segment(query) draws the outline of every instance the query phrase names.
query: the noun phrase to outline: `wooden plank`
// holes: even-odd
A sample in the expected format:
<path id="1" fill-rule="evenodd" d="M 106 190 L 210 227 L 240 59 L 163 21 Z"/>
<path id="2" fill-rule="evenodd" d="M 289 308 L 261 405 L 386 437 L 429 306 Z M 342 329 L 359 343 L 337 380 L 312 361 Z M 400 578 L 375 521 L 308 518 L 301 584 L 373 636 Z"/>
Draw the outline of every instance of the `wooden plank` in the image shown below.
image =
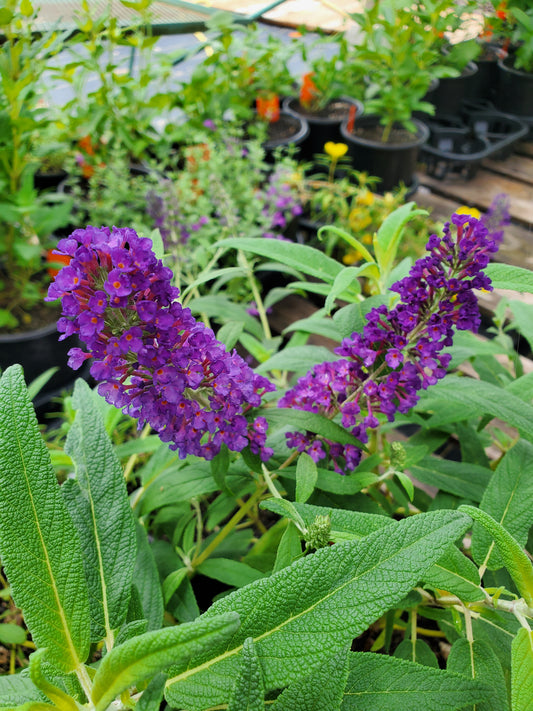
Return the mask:
<path id="1" fill-rule="evenodd" d="M 515 152 L 522 155 L 529 156 L 533 157 L 533 141 L 527 141 L 519 142 L 515 147 Z"/>
<path id="2" fill-rule="evenodd" d="M 513 179 L 516 179 L 528 184 L 533 185 L 533 156 L 523 156 L 515 154 L 504 160 L 495 160 L 487 159 L 482 162 L 482 167 L 497 174 L 506 176 Z"/>
<path id="3" fill-rule="evenodd" d="M 481 169 L 473 179 L 469 180 L 449 178 L 441 181 L 421 172 L 418 175 L 421 184 L 430 188 L 433 192 L 453 200 L 457 200 L 459 204 L 467 204 L 482 210 L 487 209 L 494 197 L 504 192 L 510 199 L 510 213 L 513 219 L 527 225 L 533 225 L 533 186 L 502 176 L 496 176 L 492 173 Z"/>
<path id="4" fill-rule="evenodd" d="M 517 266 L 533 269 L 533 231 L 516 224 L 510 224 L 505 229 L 504 240 L 496 256 L 496 260 Z M 422 186 L 412 198 L 419 206 L 430 210 L 432 218 L 436 220 L 448 220 L 454 211 L 464 202 L 460 200 L 451 200 L 435 193 L 430 191 L 427 187 Z"/>

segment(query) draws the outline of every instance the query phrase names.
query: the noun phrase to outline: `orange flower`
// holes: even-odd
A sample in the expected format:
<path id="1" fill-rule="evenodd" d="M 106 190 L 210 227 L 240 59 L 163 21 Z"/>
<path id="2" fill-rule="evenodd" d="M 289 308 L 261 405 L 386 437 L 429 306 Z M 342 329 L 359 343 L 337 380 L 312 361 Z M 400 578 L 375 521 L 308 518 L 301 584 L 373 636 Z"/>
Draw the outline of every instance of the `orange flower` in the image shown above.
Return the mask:
<path id="1" fill-rule="evenodd" d="M 302 76 L 302 84 L 300 90 L 299 99 L 301 106 L 308 108 L 320 93 L 317 88 L 312 78 L 314 74 L 313 72 L 309 72 Z"/>
<path id="2" fill-rule="evenodd" d="M 95 152 L 92 144 L 91 137 L 88 135 L 80 139 L 78 143 L 79 148 L 83 150 L 87 155 L 94 156 Z"/>
<path id="3" fill-rule="evenodd" d="M 262 97 L 258 96 L 256 99 L 257 114 L 271 123 L 278 121 L 280 116 L 280 109 L 279 96 L 274 94 L 267 97 Z"/>
<path id="4" fill-rule="evenodd" d="M 50 277 L 50 278 L 54 278 L 59 272 L 61 269 L 51 265 L 69 265 L 71 258 L 69 255 L 58 254 L 54 254 L 54 249 L 48 249 L 46 255 L 46 261 L 50 266 L 47 267 L 47 271 Z"/>

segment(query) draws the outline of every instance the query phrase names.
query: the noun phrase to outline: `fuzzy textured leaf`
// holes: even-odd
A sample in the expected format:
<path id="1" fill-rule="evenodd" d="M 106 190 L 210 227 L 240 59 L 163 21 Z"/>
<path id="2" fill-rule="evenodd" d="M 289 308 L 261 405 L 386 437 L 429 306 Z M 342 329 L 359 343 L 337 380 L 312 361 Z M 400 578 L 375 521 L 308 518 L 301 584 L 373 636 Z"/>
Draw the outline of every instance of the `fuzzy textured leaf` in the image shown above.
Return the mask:
<path id="1" fill-rule="evenodd" d="M 76 464 L 76 480 L 70 480 L 61 488 L 69 510 L 83 542 L 84 564 L 88 584 L 91 615 L 91 629 L 92 641 L 97 641 L 109 635 L 123 623 L 127 612 L 136 557 L 136 537 L 134 521 L 126 489 L 121 465 L 115 454 L 100 414 L 94 402 L 94 395 L 85 381 L 78 379 L 75 386 L 72 401 L 77 413 L 66 440 L 65 451 Z"/>
<path id="2" fill-rule="evenodd" d="M 474 640 L 471 644 L 467 639 L 461 638 L 455 641 L 448 657 L 447 666 L 448 671 L 454 672 L 470 677 L 491 687 L 491 694 L 483 701 L 476 705 L 475 711 L 509 711 L 506 683 L 501 665 L 493 649 L 485 642 L 481 640 Z"/>
<path id="3" fill-rule="evenodd" d="M 261 666 L 254 648 L 253 640 L 249 637 L 244 641 L 242 655 L 241 669 L 229 702 L 227 711 L 264 711 L 264 688 L 263 684 Z"/>
<path id="4" fill-rule="evenodd" d="M 491 280 L 494 288 L 512 290 L 524 293 L 533 293 L 533 275 L 530 269 L 510 265 L 501 263 L 491 263 L 484 269 L 485 273 Z"/>
<path id="5" fill-rule="evenodd" d="M 272 707 L 272 711 L 318 711 L 340 711 L 342 701 L 349 670 L 349 662 L 347 650 L 343 650 L 314 669 L 312 673 L 295 682 L 282 692 Z"/>
<path id="6" fill-rule="evenodd" d="M 156 631 L 149 632 L 129 640 L 106 655 L 99 666 L 93 681 L 92 698 L 96 711 L 104 711 L 115 697 L 130 687 L 150 678 L 174 664 L 179 663 L 188 664 L 192 656 L 197 654 L 202 650 L 226 643 L 240 625 L 238 614 L 230 612 Z"/>
<path id="7" fill-rule="evenodd" d="M 447 591 L 466 602 L 472 602 L 484 599 L 485 595 L 480 586 L 480 578 L 478 569 L 471 560 L 464 555 L 453 544 L 441 559 L 428 569 L 423 578 L 424 583 L 436 588 Z"/>
<path id="8" fill-rule="evenodd" d="M 476 502 L 480 501 L 492 475 L 492 470 L 476 465 L 450 460 L 446 460 L 433 456 L 425 456 L 416 463 L 410 466 L 409 470 L 414 477 L 421 482 L 457 496 L 466 498 Z"/>
<path id="9" fill-rule="evenodd" d="M 511 701 L 512 711 L 533 711 L 533 632 L 522 628 L 519 631 L 512 645 L 511 697 Z"/>
<path id="10" fill-rule="evenodd" d="M 484 527 L 493 539 L 498 548 L 507 569 L 517 587 L 519 592 L 529 606 L 533 606 L 533 567 L 528 557 L 520 545 L 501 524 L 496 521 L 487 513 L 471 506 L 464 505 L 458 509 L 467 513 Z"/>
<path id="11" fill-rule="evenodd" d="M 31 702 L 41 701 L 45 698 L 29 678 L 18 674 L 16 675 L 4 675 L 0 676 L 0 710 L 9 709 Z"/>
<path id="12" fill-rule="evenodd" d="M 189 665 L 175 666 L 170 671 L 165 696 L 170 705 L 189 711 L 200 711 L 208 706 L 225 702 L 236 677 L 243 642 L 248 637 L 253 637 L 264 675 L 266 689 L 278 688 L 294 681 L 302 675 L 302 658 L 309 665 L 317 665 L 342 649 L 371 623 L 406 595 L 428 568 L 470 524 L 469 518 L 455 511 L 441 511 L 415 516 L 391 524 L 361 540 L 347 542 L 324 548 L 267 578 L 255 582 L 217 601 L 200 619 L 232 610 L 238 613 L 243 621 L 242 627 L 228 644 L 220 645 L 193 660 Z"/>
<path id="13" fill-rule="evenodd" d="M 533 445 L 526 441 L 520 439 L 504 456 L 495 471 L 480 502 L 480 508 L 488 513 L 506 529 L 518 542 L 521 546 L 525 546 L 533 520 L 533 514 L 530 503 L 533 497 Z M 481 524 L 474 523 L 472 535 L 472 556 L 480 566 L 494 544 L 491 536 Z M 503 567 L 504 563 L 503 559 L 497 550 L 491 550 L 487 567 L 492 570 Z"/>
<path id="14" fill-rule="evenodd" d="M 332 360 L 333 356 L 332 352 L 328 349 L 322 346 L 317 346 L 307 345 L 305 346 L 298 346 L 288 347 L 273 355 L 266 361 L 257 366 L 255 371 L 259 373 L 264 373 L 275 370 L 287 370 L 296 373 L 305 373 L 318 363 L 328 362 Z"/>
<path id="15" fill-rule="evenodd" d="M 455 711 L 482 700 L 491 692 L 490 687 L 457 674 L 388 656 L 369 653 L 351 653 L 350 658 L 350 670 L 341 711 L 420 711 Z"/>
<path id="16" fill-rule="evenodd" d="M 134 584 L 139 594 L 140 600 L 145 618 L 148 622 L 148 631 L 160 629 L 163 623 L 164 607 L 163 596 L 157 566 L 145 530 L 141 524 L 137 523 L 136 527 L 137 543 L 137 556 L 134 574 Z"/>
<path id="17" fill-rule="evenodd" d="M 26 623 L 36 645 L 49 648 L 49 660 L 63 671 L 68 672 L 78 668 L 87 657 L 89 650 L 89 605 L 79 537 L 61 495 L 47 449 L 40 435 L 34 411 L 27 394 L 22 367 L 12 366 L 3 373 L 0 384 L 0 486 L 2 491 L 10 493 L 0 497 L 0 552 L 16 605 L 23 610 Z"/>

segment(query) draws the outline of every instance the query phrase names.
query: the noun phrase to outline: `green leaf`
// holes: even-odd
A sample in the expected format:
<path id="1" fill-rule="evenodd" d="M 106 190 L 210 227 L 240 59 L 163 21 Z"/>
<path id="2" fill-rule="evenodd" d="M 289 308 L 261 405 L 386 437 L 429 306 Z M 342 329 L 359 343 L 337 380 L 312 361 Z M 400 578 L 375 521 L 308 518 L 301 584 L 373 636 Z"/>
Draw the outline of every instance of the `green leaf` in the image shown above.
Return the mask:
<path id="1" fill-rule="evenodd" d="M 356 438 L 339 425 L 319 414 L 307 411 L 298 410 L 293 408 L 272 408 L 264 412 L 264 416 L 272 427 L 273 431 L 281 427 L 287 427 L 287 423 L 290 423 L 289 430 L 301 430 L 312 432 L 339 443 L 344 444 L 354 444 L 365 448 Z"/>
<path id="2" fill-rule="evenodd" d="M 314 490 L 318 475 L 316 464 L 309 455 L 303 451 L 298 458 L 296 469 L 296 493 L 295 497 L 297 502 L 304 503 L 308 500 Z"/>
<path id="3" fill-rule="evenodd" d="M 475 564 L 453 545 L 434 565 L 430 567 L 423 577 L 424 583 L 440 590 L 444 590 L 458 597 L 465 602 L 475 602 L 485 598 L 485 594 L 481 588 L 479 572 Z"/>
<path id="4" fill-rule="evenodd" d="M 434 456 L 425 456 L 417 463 L 410 466 L 409 470 L 413 477 L 422 483 L 434 486 L 443 491 L 478 502 L 482 497 L 492 475 L 492 470 L 472 464 L 458 462 L 451 460 L 444 460 Z"/>
<path id="5" fill-rule="evenodd" d="M 214 247 L 221 247 L 229 249 L 239 249 L 266 257 L 276 261 L 322 280 L 333 283 L 337 274 L 344 268 L 339 262 L 327 256 L 322 252 L 308 246 L 285 241 L 249 238 L 232 238 L 215 243 Z"/>
<path id="6" fill-rule="evenodd" d="M 355 471 L 348 475 L 340 475 L 336 472 L 317 468 L 317 480 L 315 488 L 327 492 L 344 495 L 354 494 L 369 486 L 377 481 L 377 477 L 372 471 Z M 292 470 L 288 468 L 279 472 L 279 476 L 292 480 L 296 480 L 296 474 L 294 468 Z"/>
<path id="7" fill-rule="evenodd" d="M 263 509 L 269 510 L 283 517 L 285 517 L 294 523 L 301 532 L 306 528 L 303 520 L 299 514 L 294 503 L 282 498 L 273 497 L 269 499 L 265 500 L 260 503 L 260 508 Z"/>
<path id="8" fill-rule="evenodd" d="M 43 698 L 41 693 L 29 678 L 20 674 L 14 675 L 0 675 L 0 711 L 10 711 L 14 708 L 35 701 L 42 701 Z"/>
<path id="9" fill-rule="evenodd" d="M 54 685 L 46 678 L 41 666 L 46 654 L 47 650 L 43 648 L 33 653 L 30 657 L 29 671 L 31 680 L 58 708 L 67 711 L 78 711 L 78 706 L 72 697 L 68 696 L 64 691 Z"/>
<path id="10" fill-rule="evenodd" d="M 486 275 L 491 279 L 493 287 L 499 289 L 507 289 L 525 293 L 533 293 L 533 274 L 530 269 L 510 265 L 502 263 L 491 263 L 484 270 Z"/>
<path id="11" fill-rule="evenodd" d="M 302 556 L 301 534 L 293 521 L 289 520 L 278 547 L 274 565 L 273 572 L 276 572 L 290 565 Z"/>
<path id="12" fill-rule="evenodd" d="M 228 351 L 232 350 L 235 346 L 244 328 L 242 321 L 229 321 L 220 328 L 217 333 L 217 340 L 223 343 Z"/>
<path id="13" fill-rule="evenodd" d="M 507 569 L 518 589 L 528 606 L 533 606 L 533 567 L 528 557 L 520 545 L 501 524 L 496 521 L 487 513 L 471 506 L 464 505 L 458 508 L 469 515 L 483 526 L 493 539 L 498 548 Z"/>
<path id="14" fill-rule="evenodd" d="M 347 650 L 343 650 L 314 669 L 311 673 L 293 683 L 278 696 L 272 707 L 272 711 L 333 711 L 340 711 L 344 690 L 348 676 L 349 668 L 349 663 Z"/>
<path id="15" fill-rule="evenodd" d="M 187 575 L 188 569 L 184 567 L 176 570 L 171 573 L 164 579 L 162 587 L 164 602 L 166 605 L 179 587 Z"/>
<path id="16" fill-rule="evenodd" d="M 470 641 L 461 637 L 453 643 L 447 662 L 447 670 L 472 678 L 485 684 L 491 688 L 491 692 L 484 701 L 475 705 L 475 711 L 510 711 L 507 697 L 507 689 L 503 672 L 501 665 L 494 651 L 486 642 L 479 640 Z"/>
<path id="17" fill-rule="evenodd" d="M 264 675 L 266 689 L 278 688 L 294 681 L 302 675 L 302 658 L 309 665 L 317 665 L 342 649 L 386 611 L 403 598 L 422 576 L 425 571 L 469 525 L 469 518 L 457 512 L 441 511 L 415 516 L 391 524 L 361 540 L 347 542 L 324 548 L 299 560 L 268 578 L 261 579 L 217 601 L 200 619 L 208 619 L 213 615 L 232 610 L 239 613 L 244 624 L 228 644 L 221 644 L 186 664 L 172 668 L 166 687 L 166 699 L 171 706 L 199 711 L 208 706 L 224 703 L 236 677 L 243 642 L 248 637 L 253 637 Z"/>
<path id="18" fill-rule="evenodd" d="M 332 540 L 344 540 L 356 538 L 362 538 L 386 526 L 390 525 L 391 521 L 387 516 L 375 514 L 306 504 L 295 503 L 294 507 L 307 528 L 314 522 L 317 516 L 328 516 L 331 522 L 331 532 Z"/>
<path id="19" fill-rule="evenodd" d="M 133 578 L 134 584 L 138 592 L 143 610 L 143 616 L 148 622 L 148 630 L 157 630 L 161 628 L 163 621 L 164 607 L 163 598 L 159 576 L 154 557 L 148 540 L 146 531 L 138 521 L 136 526 L 137 542 L 137 558 Z"/>
<path id="20" fill-rule="evenodd" d="M 164 693 L 164 686 L 166 681 L 166 677 L 162 672 L 153 678 L 142 694 L 135 707 L 136 711 L 160 711 Z"/>
<path id="21" fill-rule="evenodd" d="M 346 267 L 337 274 L 325 301 L 325 310 L 328 315 L 331 311 L 337 298 L 341 296 L 344 292 L 351 288 L 354 292 L 354 296 L 361 292 L 361 287 L 357 278 L 361 269 L 360 267 Z M 350 300 L 354 299 L 346 299 Z"/>
<path id="22" fill-rule="evenodd" d="M 22 644 L 26 641 L 27 637 L 25 630 L 20 625 L 2 622 L 0 625 L 0 644 L 7 645 L 17 645 Z"/>
<path id="23" fill-rule="evenodd" d="M 515 427 L 528 439 L 533 438 L 533 407 L 508 391 L 502 397 L 503 389 L 488 382 L 465 377 L 448 376 L 437 384 L 421 399 L 417 409 L 427 409 L 436 411 L 430 422 L 433 427 L 438 427 L 440 422 L 438 410 L 442 402 L 457 409 L 457 420 L 467 419 L 473 416 L 493 415 Z"/>
<path id="24" fill-rule="evenodd" d="M 203 575 L 220 581 L 228 585 L 238 587 L 242 587 L 263 577 L 261 572 L 239 561 L 218 557 L 214 557 L 206 560 L 199 566 L 197 567 L 197 571 Z"/>
<path id="25" fill-rule="evenodd" d="M 260 373 L 264 373 L 271 372 L 275 370 L 285 370 L 297 373 L 305 373 L 317 364 L 332 361 L 333 357 L 332 351 L 322 346 L 309 346 L 297 346 L 285 348 L 281 351 L 271 356 L 268 360 L 256 367 L 255 372 Z"/>
<path id="26" fill-rule="evenodd" d="M 533 632 L 522 627 L 519 631 L 512 645 L 511 695 L 511 703 L 512 711 L 533 711 Z"/>
<path id="27" fill-rule="evenodd" d="M 385 278 L 390 271 L 395 262 L 398 248 L 405 226 L 409 220 L 418 215 L 428 215 L 427 211 L 420 209 L 412 209 L 416 206 L 414 202 L 408 202 L 394 210 L 383 222 L 378 231 L 374 240 L 374 249 L 382 278 Z"/>
<path id="28" fill-rule="evenodd" d="M 429 667 L 437 668 L 439 667 L 437 658 L 427 643 L 420 639 L 405 639 L 394 649 L 394 657 Z"/>
<path id="29" fill-rule="evenodd" d="M 142 514 L 145 515 L 157 508 L 184 501 L 189 501 L 194 497 L 214 492 L 219 488 L 211 473 L 210 462 L 193 461 L 185 466 L 170 466 L 158 476 L 152 478 L 142 494 L 139 502 Z"/>
<path id="30" fill-rule="evenodd" d="M 84 565 L 88 585 L 91 614 L 91 635 L 94 643 L 105 637 L 112 647 L 113 631 L 120 627 L 126 617 L 136 556 L 136 541 L 135 526 L 121 466 L 106 431 L 102 417 L 94 401 L 95 395 L 84 380 L 77 379 L 72 398 L 72 404 L 77 413 L 69 431 L 65 445 L 65 451 L 75 463 L 76 479 L 69 479 L 61 489 L 84 545 Z"/>
<path id="31" fill-rule="evenodd" d="M 194 655 L 205 649 L 209 649 L 213 646 L 226 643 L 239 626 L 239 618 L 237 614 L 230 612 L 161 630 L 153 631 L 129 640 L 120 646 L 113 649 L 102 660 L 93 680 L 92 699 L 96 711 L 104 711 L 117 696 L 130 687 L 151 678 L 157 673 L 166 669 L 173 664 L 187 664 Z"/>
<path id="32" fill-rule="evenodd" d="M 249 637 L 243 642 L 241 669 L 227 707 L 227 711 L 264 711 L 264 688 L 263 684 L 261 666 L 254 648 L 253 638 Z"/>
<path id="33" fill-rule="evenodd" d="M 533 519 L 530 502 L 533 496 L 533 445 L 526 441 L 520 439 L 505 455 L 494 472 L 480 503 L 480 508 L 489 514 L 509 532 L 521 546 L 525 547 Z M 480 566 L 491 551 L 487 566 L 490 570 L 501 568 L 504 564 L 502 557 L 494 548 L 493 538 L 480 523 L 475 523 L 472 532 L 472 556 Z"/>
<path id="34" fill-rule="evenodd" d="M 421 711 L 455 711 L 469 704 L 477 703 L 487 697 L 490 692 L 490 688 L 476 681 L 468 679 L 461 675 L 420 665 L 412 662 L 380 654 L 366 653 L 351 653 L 350 658 L 350 669 L 341 711 Z"/>
<path id="35" fill-rule="evenodd" d="M 28 385 L 28 394 L 30 399 L 32 400 L 38 395 L 41 390 L 59 369 L 58 367 L 52 367 L 43 372 Z"/>
<path id="36" fill-rule="evenodd" d="M 64 672 L 76 670 L 87 657 L 89 650 L 89 606 L 79 538 L 62 498 L 46 446 L 39 433 L 34 411 L 27 394 L 22 368 L 18 366 L 11 366 L 3 373 L 0 384 L 0 487 L 10 495 L 0 497 L 0 548 L 2 559 L 16 605 L 24 610 L 25 621 L 37 647 L 49 647 L 49 660 Z"/>
<path id="37" fill-rule="evenodd" d="M 283 333 L 300 332 L 309 333 L 331 339 L 336 342 L 340 342 L 341 338 L 339 329 L 335 321 L 330 318 L 321 317 L 321 312 L 316 312 L 313 316 L 297 320 L 284 329 Z"/>
<path id="38" fill-rule="evenodd" d="M 152 230 L 149 237 L 152 243 L 152 248 L 157 258 L 162 260 L 165 252 L 164 243 L 159 229 L 157 228 Z"/>

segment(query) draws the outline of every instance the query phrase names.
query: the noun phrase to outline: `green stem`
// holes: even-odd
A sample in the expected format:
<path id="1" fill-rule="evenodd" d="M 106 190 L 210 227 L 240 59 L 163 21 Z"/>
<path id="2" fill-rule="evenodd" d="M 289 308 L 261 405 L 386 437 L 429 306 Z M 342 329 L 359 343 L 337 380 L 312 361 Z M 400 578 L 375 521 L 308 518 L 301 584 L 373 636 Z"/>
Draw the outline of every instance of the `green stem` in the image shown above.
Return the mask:
<path id="1" fill-rule="evenodd" d="M 272 334 L 264 306 L 253 272 L 253 270 L 242 250 L 239 250 L 238 255 L 238 260 L 243 265 L 246 270 L 248 279 L 249 281 L 261 324 L 263 329 L 264 334 L 267 340 L 271 340 Z"/>

